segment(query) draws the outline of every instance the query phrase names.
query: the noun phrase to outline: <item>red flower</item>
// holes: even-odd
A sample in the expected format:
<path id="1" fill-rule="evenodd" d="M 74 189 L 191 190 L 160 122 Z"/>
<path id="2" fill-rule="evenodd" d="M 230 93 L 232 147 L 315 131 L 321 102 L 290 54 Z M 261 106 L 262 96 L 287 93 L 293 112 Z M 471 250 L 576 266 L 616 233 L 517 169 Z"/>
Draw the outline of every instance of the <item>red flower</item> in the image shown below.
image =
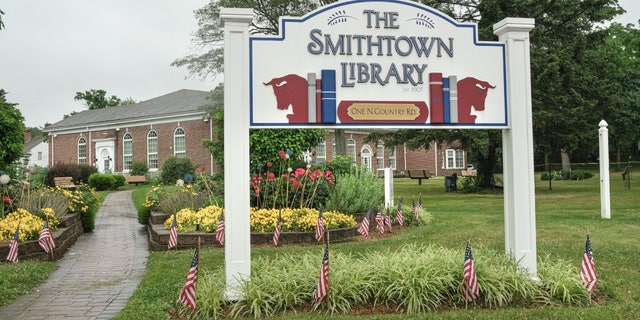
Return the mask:
<path id="1" fill-rule="evenodd" d="M 300 186 L 300 182 L 298 180 L 294 180 L 292 184 L 292 186 L 294 189 L 298 189 Z"/>
<path id="2" fill-rule="evenodd" d="M 5 197 L 1 200 L 4 202 L 8 203 L 10 206 L 13 202 L 13 200 L 12 199 L 8 197 Z"/>
<path id="3" fill-rule="evenodd" d="M 267 166 L 268 168 L 272 167 L 273 163 L 272 165 L 272 162 L 267 162 Z"/>
<path id="4" fill-rule="evenodd" d="M 285 159 L 287 154 L 286 155 L 285 151 L 281 150 L 280 152 L 279 150 L 279 156 L 281 159 Z"/>

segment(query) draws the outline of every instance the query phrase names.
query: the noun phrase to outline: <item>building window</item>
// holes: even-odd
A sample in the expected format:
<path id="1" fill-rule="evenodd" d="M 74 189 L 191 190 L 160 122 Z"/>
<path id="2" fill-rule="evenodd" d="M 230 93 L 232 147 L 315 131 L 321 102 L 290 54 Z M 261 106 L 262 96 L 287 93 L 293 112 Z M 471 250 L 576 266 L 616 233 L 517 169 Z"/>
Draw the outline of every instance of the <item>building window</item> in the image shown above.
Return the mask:
<path id="1" fill-rule="evenodd" d="M 384 145 L 383 141 L 379 141 L 377 142 L 376 151 L 376 166 L 377 170 L 384 170 Z"/>
<path id="2" fill-rule="evenodd" d="M 323 141 L 316 146 L 316 160 L 318 164 L 326 163 L 326 143 L 327 142 Z"/>
<path id="3" fill-rule="evenodd" d="M 81 164 L 86 164 L 87 158 L 86 159 L 87 156 L 86 141 L 84 137 L 80 137 L 78 140 L 77 150 L 78 158 L 78 163 Z"/>
<path id="4" fill-rule="evenodd" d="M 353 139 L 348 139 L 347 141 L 346 150 L 347 156 L 351 157 L 354 162 L 356 161 L 356 141 Z"/>
<path id="5" fill-rule="evenodd" d="M 179 157 L 185 157 L 186 155 L 186 142 L 185 133 L 184 129 L 179 127 L 175 129 L 174 134 L 174 156 Z"/>
<path id="6" fill-rule="evenodd" d="M 148 134 L 147 139 L 147 153 L 148 165 L 149 169 L 158 169 L 158 137 L 156 131 L 151 130 Z"/>
<path id="7" fill-rule="evenodd" d="M 396 170 L 396 146 L 394 146 L 390 148 L 389 163 L 389 165 L 392 170 Z"/>
<path id="8" fill-rule="evenodd" d="M 37 155 L 37 160 L 41 161 L 42 159 L 43 161 L 43 154 L 40 150 Z"/>
<path id="9" fill-rule="evenodd" d="M 123 139 L 123 171 L 128 172 L 131 168 L 131 167 L 133 156 L 132 135 L 128 132 L 124 134 Z"/>
<path id="10" fill-rule="evenodd" d="M 463 169 L 464 167 L 464 152 L 463 150 L 455 149 L 447 149 L 446 152 L 446 169 Z"/>

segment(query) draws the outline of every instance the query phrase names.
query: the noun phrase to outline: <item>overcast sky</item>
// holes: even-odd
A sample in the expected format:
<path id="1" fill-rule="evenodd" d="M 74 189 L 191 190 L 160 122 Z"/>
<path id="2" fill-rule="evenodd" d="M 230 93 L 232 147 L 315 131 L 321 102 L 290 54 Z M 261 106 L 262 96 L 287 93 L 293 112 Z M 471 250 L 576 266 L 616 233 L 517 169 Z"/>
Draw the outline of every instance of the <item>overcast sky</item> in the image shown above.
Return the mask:
<path id="1" fill-rule="evenodd" d="M 197 24 L 192 11 L 204 6 L 208 0 L 28 0 L 0 0 L 0 8 L 5 14 L 2 18 L 6 28 L 0 31 L 0 88 L 8 92 L 7 100 L 12 103 L 18 103 L 27 127 L 39 127 L 62 120 L 63 116 L 72 112 L 86 110 L 81 102 L 73 99 L 76 92 L 102 88 L 110 95 L 142 101 L 182 89 L 211 90 L 216 86 L 213 80 L 203 82 L 197 79 L 186 79 L 186 69 L 171 67 L 171 62 L 196 50 L 191 40 Z M 618 21 L 625 23 L 636 23 L 640 17 L 640 0 L 620 0 L 620 4 L 629 12 Z"/>

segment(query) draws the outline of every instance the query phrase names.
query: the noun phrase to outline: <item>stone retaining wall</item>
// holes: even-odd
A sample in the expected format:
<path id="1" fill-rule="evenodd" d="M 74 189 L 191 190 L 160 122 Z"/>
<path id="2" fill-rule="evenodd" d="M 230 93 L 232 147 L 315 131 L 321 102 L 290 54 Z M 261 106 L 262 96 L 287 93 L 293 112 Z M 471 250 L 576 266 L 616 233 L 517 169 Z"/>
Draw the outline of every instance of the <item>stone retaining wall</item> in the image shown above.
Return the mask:
<path id="1" fill-rule="evenodd" d="M 168 247 L 169 235 L 169 231 L 163 224 L 170 216 L 163 213 L 156 213 L 152 212 L 149 219 L 148 229 L 149 241 L 149 250 L 154 251 L 166 251 Z M 201 238 L 201 245 L 214 246 L 220 246 L 215 239 L 215 233 L 197 233 L 178 233 L 178 249 L 196 248 L 198 236 Z M 284 245 L 290 244 L 311 243 L 317 243 L 314 237 L 315 232 L 282 232 L 280 238 L 280 243 Z M 332 243 L 336 243 L 348 241 L 352 238 L 360 235 L 357 231 L 357 226 L 349 228 L 333 229 L 330 230 L 330 239 Z M 259 233 L 251 232 L 251 245 L 259 246 L 262 245 L 272 245 L 273 233 Z"/>
<path id="2" fill-rule="evenodd" d="M 80 214 L 75 213 L 64 216 L 61 221 L 56 230 L 52 232 L 55 241 L 56 247 L 53 252 L 54 260 L 57 260 L 63 257 L 66 252 L 75 242 L 80 235 L 84 233 Z M 19 243 L 18 256 L 21 261 L 28 260 L 51 261 L 51 254 L 46 253 L 38 244 L 37 239 Z M 3 242 L 0 246 L 0 259 L 4 262 L 9 250 L 9 242 Z"/>

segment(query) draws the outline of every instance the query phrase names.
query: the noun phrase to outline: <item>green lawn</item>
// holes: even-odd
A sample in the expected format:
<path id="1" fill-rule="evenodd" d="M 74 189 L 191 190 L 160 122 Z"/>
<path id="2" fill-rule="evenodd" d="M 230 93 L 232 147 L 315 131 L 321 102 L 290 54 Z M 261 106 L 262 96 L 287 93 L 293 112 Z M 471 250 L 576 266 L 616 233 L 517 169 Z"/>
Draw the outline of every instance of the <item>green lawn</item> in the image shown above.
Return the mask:
<path id="1" fill-rule="evenodd" d="M 537 243 L 538 255 L 565 260 L 579 268 L 587 230 L 590 234 L 599 278 L 598 295 L 611 297 L 588 307 L 536 306 L 524 306 L 494 309 L 471 307 L 467 310 L 454 309 L 437 311 L 419 315 L 411 315 L 411 318 L 460 319 L 640 319 L 640 273 L 636 264 L 640 259 L 640 180 L 633 180 L 630 191 L 619 175 L 611 173 L 611 197 L 612 219 L 604 220 L 600 218 L 599 176 L 581 181 L 553 181 L 553 190 L 548 190 L 548 182 L 536 180 Z M 424 206 L 434 216 L 430 225 L 406 229 L 392 237 L 379 240 L 358 241 L 332 245 L 332 251 L 361 255 L 374 251 L 400 248 L 407 244 L 431 244 L 462 251 L 466 240 L 470 237 L 475 247 L 483 247 L 504 252 L 503 199 L 501 194 L 466 194 L 459 192 L 445 192 L 442 177 L 426 180 L 420 187 L 415 180 L 395 179 L 396 198 L 404 197 L 406 203 L 422 194 Z M 177 298 L 185 278 L 193 252 L 189 250 L 167 252 L 154 252 L 150 255 L 146 274 L 137 290 L 117 319 L 168 319 L 170 311 L 178 307 Z M 253 248 L 252 257 L 272 258 L 283 253 L 298 255 L 318 252 L 318 245 Z M 201 275 L 224 266 L 224 253 L 222 249 L 205 247 L 201 252 Z M 309 313 L 286 313 L 281 319 L 325 319 L 327 315 L 313 311 Z M 367 319 L 407 319 L 407 314 L 366 314 Z M 8 274 L 7 264 L 1 264 L 0 280 Z M 334 315 L 335 318 L 349 319 L 362 318 L 356 315 Z M 137 202 L 142 198 L 134 193 Z"/>
<path id="2" fill-rule="evenodd" d="M 620 319 L 640 318 L 640 276 L 637 266 L 640 256 L 640 212 L 639 201 L 640 183 L 633 181 L 631 190 L 627 189 L 619 174 L 612 174 L 611 189 L 612 220 L 600 219 L 599 176 L 581 181 L 553 181 L 553 190 L 548 190 L 548 182 L 536 181 L 537 242 L 538 255 L 568 261 L 579 269 L 587 230 L 590 234 L 599 278 L 598 293 L 612 298 L 588 307 L 526 307 L 493 309 L 471 308 L 467 310 L 444 310 L 422 315 L 417 318 L 520 319 L 559 319 L 563 318 Z M 393 237 L 375 241 L 359 241 L 333 245 L 332 250 L 358 255 L 373 251 L 399 248 L 409 243 L 434 244 L 447 248 L 461 249 L 469 237 L 475 245 L 504 252 L 503 199 L 502 194 L 466 194 L 459 192 L 445 192 L 442 177 L 425 181 L 419 186 L 415 180 L 395 179 L 396 197 L 403 197 L 408 202 L 422 194 L 424 206 L 435 217 L 430 225 L 407 229 Z M 167 317 L 167 311 L 176 308 L 178 293 L 184 281 L 192 250 L 173 252 L 156 252 L 151 254 L 146 275 L 137 291 L 117 319 L 163 319 Z M 305 245 L 276 248 L 253 248 L 252 257 L 274 257 L 280 253 L 299 254 L 318 251 L 316 246 Z M 201 265 L 204 270 L 224 267 L 223 249 L 206 248 L 201 251 Z M 328 316 L 317 312 L 298 314 L 287 313 L 281 318 L 308 319 L 322 319 Z M 383 319 L 405 319 L 407 314 L 369 315 L 368 318 Z M 356 319 L 356 315 L 338 315 L 337 318 Z"/>

